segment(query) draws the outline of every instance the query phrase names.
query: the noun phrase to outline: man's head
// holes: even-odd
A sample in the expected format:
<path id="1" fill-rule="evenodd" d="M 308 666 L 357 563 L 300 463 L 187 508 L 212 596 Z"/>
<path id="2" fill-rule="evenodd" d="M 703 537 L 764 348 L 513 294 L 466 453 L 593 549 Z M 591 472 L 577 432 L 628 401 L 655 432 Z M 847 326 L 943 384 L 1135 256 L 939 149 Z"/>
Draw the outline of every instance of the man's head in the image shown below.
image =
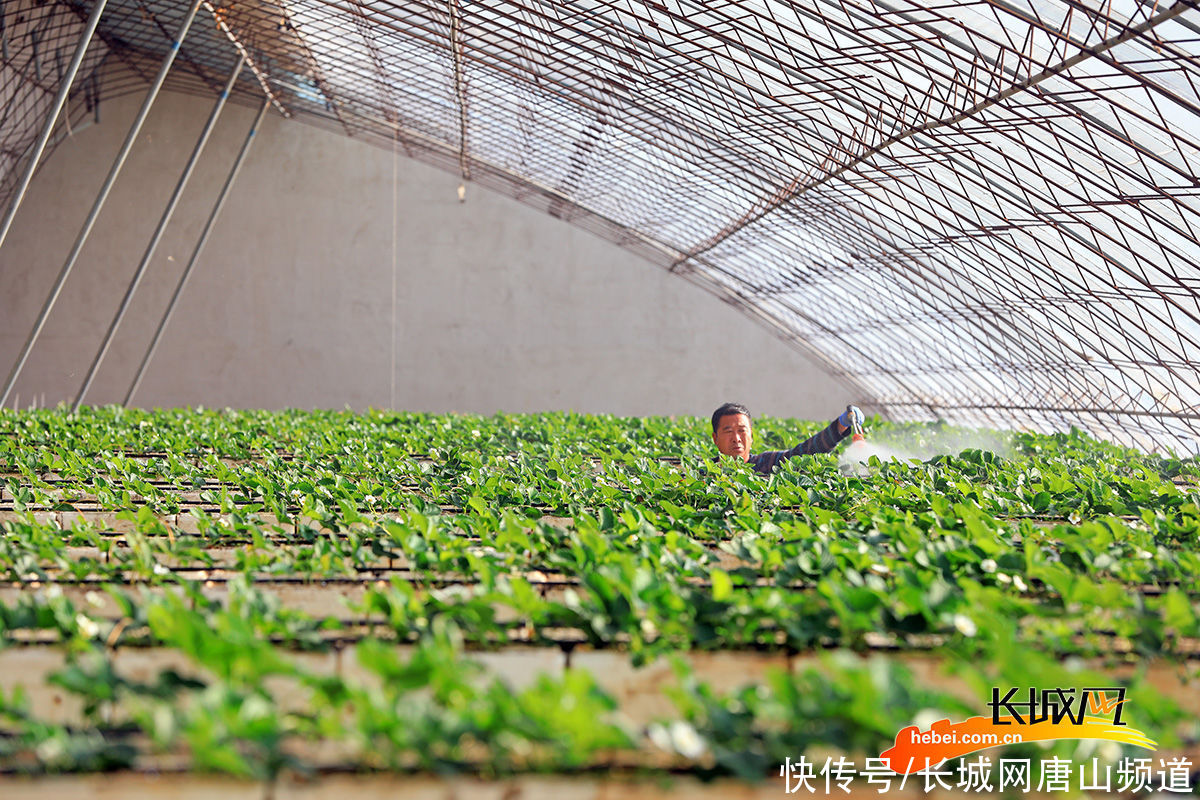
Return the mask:
<path id="1" fill-rule="evenodd" d="M 736 457 L 744 461 L 748 459 L 751 451 L 752 437 L 752 427 L 750 414 L 744 405 L 733 403 L 725 403 L 712 414 L 713 440 L 721 454 Z"/>

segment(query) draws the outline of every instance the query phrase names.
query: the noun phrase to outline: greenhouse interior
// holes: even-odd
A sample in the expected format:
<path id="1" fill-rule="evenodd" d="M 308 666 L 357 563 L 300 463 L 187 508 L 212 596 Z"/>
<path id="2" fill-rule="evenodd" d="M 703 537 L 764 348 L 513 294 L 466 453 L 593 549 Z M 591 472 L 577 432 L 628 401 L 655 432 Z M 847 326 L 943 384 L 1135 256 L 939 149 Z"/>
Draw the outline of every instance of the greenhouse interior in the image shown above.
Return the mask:
<path id="1" fill-rule="evenodd" d="M 0 796 L 7 798 L 129 797 L 716 798 L 824 796 L 1177 797 L 1200 787 L 1200 4 L 1195 0 L 710 0 L 4 0 L 0 7 Z"/>

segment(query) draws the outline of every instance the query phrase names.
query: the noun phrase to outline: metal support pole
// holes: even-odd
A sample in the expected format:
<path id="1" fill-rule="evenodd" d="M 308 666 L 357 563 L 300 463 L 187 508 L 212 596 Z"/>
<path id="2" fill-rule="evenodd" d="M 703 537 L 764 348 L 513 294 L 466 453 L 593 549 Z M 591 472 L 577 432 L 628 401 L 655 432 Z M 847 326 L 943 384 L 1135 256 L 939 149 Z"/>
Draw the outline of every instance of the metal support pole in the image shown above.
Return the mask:
<path id="1" fill-rule="evenodd" d="M 77 45 L 75 53 L 67 71 L 63 78 L 41 134 L 34 147 L 17 188 L 6 216 L 0 226 L 0 247 L 2 247 L 20 205 L 65 103 L 106 4 L 108 0 L 97 0 Z"/>
<path id="2" fill-rule="evenodd" d="M 67 279 L 75 264 L 92 228 L 123 165 L 175 58 L 200 5 L 201 0 L 194 0 L 189 9 L 134 122 L 131 127 L 89 214 L 68 256 L 17 360 L 12 369 L 0 398 L 0 407 L 3 407 Z"/>
<path id="3" fill-rule="evenodd" d="M 139 387 L 147 367 L 153 356 L 200 254 L 206 243 L 232 186 L 236 179 L 266 111 L 273 101 L 270 97 L 266 97 L 262 104 L 213 208 L 190 258 L 181 275 L 174 293 L 127 393 L 122 404 L 128 407 L 133 396 Z"/>
<path id="4" fill-rule="evenodd" d="M 182 194 L 217 122 L 227 99 L 245 63 L 245 58 L 239 55 L 236 64 L 216 102 L 169 200 L 117 311 L 89 369 L 73 405 L 73 412 L 78 410 L 110 345 L 171 218 Z"/>

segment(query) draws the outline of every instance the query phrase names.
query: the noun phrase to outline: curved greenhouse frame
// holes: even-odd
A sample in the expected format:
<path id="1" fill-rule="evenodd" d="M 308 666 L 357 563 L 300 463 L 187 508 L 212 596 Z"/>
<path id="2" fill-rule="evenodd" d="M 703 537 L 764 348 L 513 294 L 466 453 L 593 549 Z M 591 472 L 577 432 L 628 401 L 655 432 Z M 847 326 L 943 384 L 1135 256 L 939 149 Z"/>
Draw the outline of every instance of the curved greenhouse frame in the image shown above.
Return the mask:
<path id="1" fill-rule="evenodd" d="M 865 389 L 867 405 L 892 418 L 1049 430 L 1076 425 L 1122 443 L 1194 453 L 1200 449 L 1200 12 L 1194 1 L 976 0 L 937 5 L 899 0 L 695 2 L 438 0 L 257 0 L 250 2 L 203 2 L 166 81 L 168 89 L 215 96 L 240 57 L 247 59 L 233 98 L 327 127 L 438 165 L 596 233 L 713 292 Z M 6 209 L 18 199 L 20 182 L 94 3 L 14 1 L 3 4 L 0 140 L 0 196 Z M 58 135 L 84 124 L 105 99 L 146 89 L 189 4 L 110 0 L 76 77 Z"/>

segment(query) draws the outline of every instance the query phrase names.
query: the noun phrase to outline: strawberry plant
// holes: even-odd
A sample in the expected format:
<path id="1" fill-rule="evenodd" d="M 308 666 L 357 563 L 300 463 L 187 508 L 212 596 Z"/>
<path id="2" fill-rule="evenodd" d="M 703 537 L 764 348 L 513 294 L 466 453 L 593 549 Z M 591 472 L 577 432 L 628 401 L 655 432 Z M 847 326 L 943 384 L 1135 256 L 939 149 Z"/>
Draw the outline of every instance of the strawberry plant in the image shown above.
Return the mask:
<path id="1" fill-rule="evenodd" d="M 79 699 L 83 716 L 67 727 L 48 724 L 17 694 L 0 699 L 0 768 L 74 770 L 152 764 L 156 753 L 185 758 L 194 768 L 269 778 L 286 769 L 307 769 L 320 741 L 337 745 L 329 767 L 481 772 L 581 769 L 666 756 L 677 766 L 755 777 L 808 748 L 867 753 L 929 706 L 968 713 L 963 701 L 917 681 L 902 662 L 913 653 L 932 658 L 982 692 L 989 682 L 1053 686 L 1070 679 L 1058 664 L 1088 659 L 1100 681 L 1107 665 L 1185 664 L 1200 648 L 1200 466 L 1195 459 L 1140 453 L 1070 431 L 1056 434 L 986 432 L 988 448 L 938 450 L 938 441 L 967 434 L 939 425 L 871 424 L 871 435 L 912 452 L 846 475 L 833 454 L 794 459 L 765 479 L 739 463 L 714 460 L 705 420 L 576 415 L 480 415 L 91 408 L 0 413 L 0 650 L 17 644 L 61 649 L 71 659 L 61 671 L 29 677 L 29 689 L 50 685 Z M 616 651 L 638 670 L 668 658 L 679 665 L 667 692 L 676 717 L 635 725 L 599 675 L 569 666 L 574 652 Z M 686 665 L 699 652 L 793 655 L 830 651 L 836 655 L 813 669 L 774 672 L 734 691 L 716 691 Z M 516 648 L 558 653 L 565 668 L 516 688 L 488 674 L 479 659 Z M 1136 673 L 1126 681 L 1154 738 L 1166 743 L 1193 736 L 1180 709 Z M 191 666 L 135 680 L 120 672 L 122 651 L 169 653 Z M 763 418 L 755 430 L 764 447 L 783 446 L 818 430 L 820 424 Z M 351 654 L 361 671 L 350 678 L 303 666 L 312 654 Z M 297 708 L 280 706 L 284 696 L 304 698 Z"/>

